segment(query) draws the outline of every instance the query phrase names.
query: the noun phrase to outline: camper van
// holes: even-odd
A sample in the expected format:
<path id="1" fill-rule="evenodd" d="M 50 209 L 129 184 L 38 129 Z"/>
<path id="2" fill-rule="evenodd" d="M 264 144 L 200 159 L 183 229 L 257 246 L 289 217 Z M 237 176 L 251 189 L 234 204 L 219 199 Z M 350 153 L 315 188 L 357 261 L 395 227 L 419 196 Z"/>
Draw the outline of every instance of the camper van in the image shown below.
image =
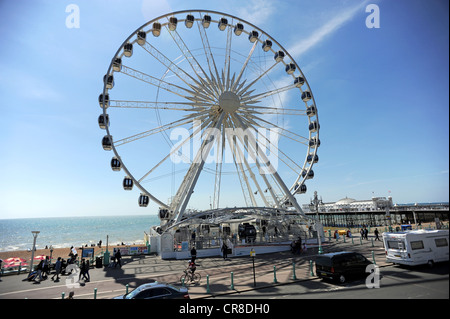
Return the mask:
<path id="1" fill-rule="evenodd" d="M 408 230 L 408 231 L 393 233 L 383 233 L 383 240 L 385 248 L 386 257 L 386 261 L 398 264 L 414 266 L 418 265 L 427 264 L 431 267 L 435 262 L 449 261 L 449 248 L 448 244 L 449 238 L 449 230 Z"/>

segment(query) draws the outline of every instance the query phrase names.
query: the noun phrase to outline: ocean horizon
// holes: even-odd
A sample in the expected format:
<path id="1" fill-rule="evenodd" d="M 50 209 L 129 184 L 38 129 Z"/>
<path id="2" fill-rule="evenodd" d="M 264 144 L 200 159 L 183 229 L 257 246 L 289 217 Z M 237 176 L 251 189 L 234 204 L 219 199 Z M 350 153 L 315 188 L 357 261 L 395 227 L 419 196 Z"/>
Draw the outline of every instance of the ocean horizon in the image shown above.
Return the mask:
<path id="1" fill-rule="evenodd" d="M 144 234 L 149 232 L 150 226 L 159 225 L 160 221 L 157 215 L 121 215 L 119 216 L 88 216 L 66 217 L 25 218 L 9 219 L 0 219 L 0 251 L 6 251 L 27 250 L 32 248 L 33 244 L 33 236 L 31 231 L 40 231 L 37 237 L 36 244 L 37 249 L 53 246 L 55 248 L 63 248 L 73 246 L 78 247 L 87 245 L 96 244 L 101 240 L 102 246 L 106 246 L 107 236 L 109 245 L 114 245 L 122 243 L 129 244 L 144 244 Z"/>

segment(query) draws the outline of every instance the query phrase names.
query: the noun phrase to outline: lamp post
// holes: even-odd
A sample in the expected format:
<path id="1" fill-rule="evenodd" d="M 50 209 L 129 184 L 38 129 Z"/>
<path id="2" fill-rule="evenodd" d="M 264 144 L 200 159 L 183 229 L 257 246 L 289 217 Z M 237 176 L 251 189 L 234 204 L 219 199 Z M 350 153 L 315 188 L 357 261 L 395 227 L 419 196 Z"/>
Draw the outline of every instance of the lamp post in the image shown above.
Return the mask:
<path id="1" fill-rule="evenodd" d="M 36 242 L 37 237 L 40 232 L 41 231 L 32 231 L 33 237 L 34 238 L 33 241 L 32 254 L 31 258 L 30 269 L 29 273 L 30 275 L 33 270 L 34 253 L 35 252 Z"/>
<path id="2" fill-rule="evenodd" d="M 319 205 L 323 205 L 322 199 L 319 200 L 317 195 L 317 191 L 314 192 L 314 197 L 311 201 L 309 207 L 310 205 L 310 209 L 314 209 L 316 213 L 317 223 L 319 223 L 320 222 L 319 217 L 319 211 L 318 207 Z M 319 249 L 319 254 L 321 254 L 323 253 L 320 236 L 318 228 L 317 230 L 316 228 L 318 241 Z"/>

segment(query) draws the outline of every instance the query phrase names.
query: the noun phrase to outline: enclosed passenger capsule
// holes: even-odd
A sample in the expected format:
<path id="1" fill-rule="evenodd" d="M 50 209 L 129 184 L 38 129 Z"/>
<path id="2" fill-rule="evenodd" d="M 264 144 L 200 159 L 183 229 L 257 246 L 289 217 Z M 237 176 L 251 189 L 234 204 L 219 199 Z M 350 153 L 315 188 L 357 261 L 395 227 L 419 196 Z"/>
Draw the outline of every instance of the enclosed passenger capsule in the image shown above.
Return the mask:
<path id="1" fill-rule="evenodd" d="M 143 46 L 145 44 L 146 40 L 146 33 L 143 31 L 139 31 L 137 34 L 137 41 L 139 45 Z"/>
<path id="2" fill-rule="evenodd" d="M 319 139 L 315 136 L 311 138 L 309 142 L 309 146 L 312 148 L 315 148 L 320 146 L 320 139 Z"/>
<path id="3" fill-rule="evenodd" d="M 302 177 L 305 178 L 306 176 L 306 179 L 312 179 L 314 176 L 314 172 L 311 168 L 311 171 L 310 169 L 308 173 L 306 170 L 303 170 L 302 173 Z"/>
<path id="4" fill-rule="evenodd" d="M 106 129 L 107 126 L 109 126 L 109 116 L 110 115 L 106 114 L 107 115 L 101 114 L 98 119 L 98 123 L 100 128 L 102 129 Z"/>
<path id="5" fill-rule="evenodd" d="M 124 190 L 132 190 L 133 186 L 133 181 L 130 177 L 126 176 L 123 181 L 123 186 Z"/>
<path id="6" fill-rule="evenodd" d="M 103 80 L 105 84 L 107 89 L 112 89 L 114 86 L 114 79 L 112 75 L 105 75 L 103 79 Z"/>
<path id="7" fill-rule="evenodd" d="M 211 16 L 207 15 L 204 15 L 202 19 L 202 24 L 204 28 L 208 28 L 210 26 L 211 20 Z"/>
<path id="8" fill-rule="evenodd" d="M 301 194 L 306 193 L 307 189 L 306 185 L 302 184 L 301 185 L 297 184 L 295 187 L 295 191 L 296 193 L 300 193 Z"/>
<path id="9" fill-rule="evenodd" d="M 272 42 L 269 40 L 265 40 L 262 45 L 262 47 L 263 51 L 267 52 L 271 49 L 272 45 Z"/>
<path id="10" fill-rule="evenodd" d="M 159 211 L 159 218 L 162 220 L 168 219 L 170 216 L 169 217 L 169 213 L 168 209 L 164 208 L 160 208 Z"/>
<path id="11" fill-rule="evenodd" d="M 288 63 L 285 68 L 285 71 L 289 74 L 295 73 L 294 72 L 296 69 L 296 67 L 294 63 Z"/>
<path id="12" fill-rule="evenodd" d="M 320 124 L 315 121 L 314 121 L 310 123 L 309 126 L 309 131 L 312 132 L 317 132 L 320 128 Z"/>
<path id="13" fill-rule="evenodd" d="M 131 57 L 133 53 L 133 47 L 132 43 L 126 43 L 124 46 L 124 55 L 127 57 Z"/>
<path id="14" fill-rule="evenodd" d="M 152 32 L 153 36 L 157 37 L 160 36 L 161 32 L 161 24 L 159 22 L 155 22 L 154 24 L 153 22 Z"/>
<path id="15" fill-rule="evenodd" d="M 122 63 L 122 62 L 121 58 L 116 58 L 113 63 L 113 67 L 112 65 L 114 71 L 119 72 L 121 71 Z"/>
<path id="16" fill-rule="evenodd" d="M 149 201 L 149 196 L 141 193 L 138 200 L 138 203 L 140 207 L 147 207 L 149 203 L 150 199 Z"/>
<path id="17" fill-rule="evenodd" d="M 310 105 L 312 106 L 307 107 L 306 113 L 308 117 L 312 117 L 316 115 L 317 111 L 316 113 L 316 107 L 314 105 Z"/>
<path id="18" fill-rule="evenodd" d="M 221 18 L 219 21 L 218 26 L 219 30 L 224 31 L 226 28 L 228 24 L 228 20 L 225 18 Z"/>
<path id="19" fill-rule="evenodd" d="M 259 37 L 259 33 L 255 30 L 254 30 L 249 33 L 249 37 L 248 38 L 250 42 L 255 43 L 253 42 L 257 41 L 258 37 Z"/>
<path id="20" fill-rule="evenodd" d="M 305 81 L 303 77 L 296 77 L 294 81 L 294 85 L 299 88 L 305 83 Z"/>
<path id="21" fill-rule="evenodd" d="M 102 140 L 102 145 L 103 149 L 108 151 L 112 150 L 112 141 L 110 136 L 109 135 L 105 135 Z"/>
<path id="22" fill-rule="evenodd" d="M 111 167 L 113 171 L 120 171 L 121 169 L 121 164 L 120 160 L 116 157 L 114 156 L 111 160 Z"/>
<path id="23" fill-rule="evenodd" d="M 102 109 L 104 107 L 107 108 L 109 107 L 109 94 L 105 94 L 105 96 L 102 94 L 100 94 L 99 97 L 99 104 Z"/>
<path id="24" fill-rule="evenodd" d="M 186 17 L 185 22 L 185 26 L 188 28 L 192 28 L 194 21 L 195 20 L 193 15 L 189 14 Z"/>
<path id="25" fill-rule="evenodd" d="M 307 157 L 307 162 L 311 164 L 312 163 L 317 163 L 319 159 L 317 154 L 315 155 L 311 153 L 311 155 L 310 153 Z"/>
<path id="26" fill-rule="evenodd" d="M 178 21 L 176 17 L 171 17 L 169 18 L 169 22 L 168 26 L 170 31 L 172 31 L 176 30 L 177 25 Z"/>
<path id="27" fill-rule="evenodd" d="M 274 56 L 274 60 L 275 58 L 276 62 L 280 62 L 284 59 L 285 55 L 286 54 L 282 51 L 277 51 Z"/>
<path id="28" fill-rule="evenodd" d="M 311 101 L 312 96 L 310 92 L 308 91 L 304 91 L 301 96 L 302 100 L 305 102 L 309 101 L 310 99 Z"/>
<path id="29" fill-rule="evenodd" d="M 237 23 L 234 29 L 234 31 L 235 35 L 240 36 L 242 33 L 244 29 L 244 27 L 242 23 Z"/>

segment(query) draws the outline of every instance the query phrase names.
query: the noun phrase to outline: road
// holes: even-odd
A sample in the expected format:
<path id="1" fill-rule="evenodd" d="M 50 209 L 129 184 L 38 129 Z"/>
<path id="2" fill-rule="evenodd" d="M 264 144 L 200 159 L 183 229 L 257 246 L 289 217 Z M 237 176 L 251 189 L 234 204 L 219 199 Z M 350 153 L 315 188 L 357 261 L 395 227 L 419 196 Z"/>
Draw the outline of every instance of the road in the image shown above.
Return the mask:
<path id="1" fill-rule="evenodd" d="M 317 279 L 289 284 L 276 286 L 230 295 L 215 297 L 219 299 L 245 298 L 252 299 L 342 299 L 449 299 L 449 263 L 441 263 L 430 269 L 426 267 L 409 268 L 405 268 L 397 266 L 380 267 L 380 275 L 379 288 L 374 288 L 370 289 L 366 287 L 366 279 L 364 278 L 341 285 Z"/>

